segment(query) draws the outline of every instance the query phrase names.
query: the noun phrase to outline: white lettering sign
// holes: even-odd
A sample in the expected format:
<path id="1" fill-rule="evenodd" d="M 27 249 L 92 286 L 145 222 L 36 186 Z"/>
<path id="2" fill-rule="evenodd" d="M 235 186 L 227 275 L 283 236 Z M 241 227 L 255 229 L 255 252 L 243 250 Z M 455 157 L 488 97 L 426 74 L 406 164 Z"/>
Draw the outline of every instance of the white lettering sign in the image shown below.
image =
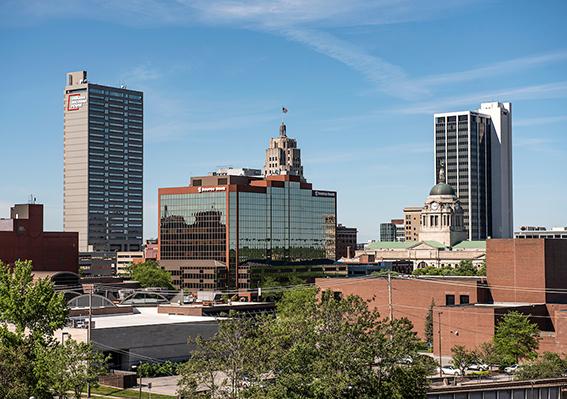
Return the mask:
<path id="1" fill-rule="evenodd" d="M 208 192 L 218 192 L 225 191 L 226 189 L 226 187 L 222 186 L 219 186 L 215 187 L 198 187 L 198 191 L 199 193 Z"/>
<path id="2" fill-rule="evenodd" d="M 79 110 L 83 105 L 87 103 L 86 93 L 74 93 L 68 95 L 68 100 L 67 109 L 68 111 L 72 111 Z"/>
<path id="3" fill-rule="evenodd" d="M 322 191 L 313 191 L 313 196 L 322 197 L 335 197 L 335 193 L 334 192 Z"/>

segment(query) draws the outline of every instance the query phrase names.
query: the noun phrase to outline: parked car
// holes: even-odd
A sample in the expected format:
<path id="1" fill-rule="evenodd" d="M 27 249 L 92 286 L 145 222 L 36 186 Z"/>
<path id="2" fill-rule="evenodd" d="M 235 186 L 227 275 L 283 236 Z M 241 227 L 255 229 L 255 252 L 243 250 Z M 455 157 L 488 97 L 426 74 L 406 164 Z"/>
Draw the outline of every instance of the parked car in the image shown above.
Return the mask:
<path id="1" fill-rule="evenodd" d="M 462 374 L 460 370 L 451 365 L 444 365 L 446 366 L 442 366 L 441 369 L 442 373 L 446 375 L 459 376 Z M 437 371 L 439 374 L 439 368 L 438 366 Z"/>
<path id="2" fill-rule="evenodd" d="M 486 364 L 472 364 L 467 367 L 467 370 L 472 371 L 486 371 L 490 370 L 490 367 Z"/>
<path id="3" fill-rule="evenodd" d="M 504 369 L 505 373 L 509 374 L 513 374 L 514 373 L 518 370 L 520 366 L 516 364 L 513 365 L 508 367 L 507 367 Z"/>

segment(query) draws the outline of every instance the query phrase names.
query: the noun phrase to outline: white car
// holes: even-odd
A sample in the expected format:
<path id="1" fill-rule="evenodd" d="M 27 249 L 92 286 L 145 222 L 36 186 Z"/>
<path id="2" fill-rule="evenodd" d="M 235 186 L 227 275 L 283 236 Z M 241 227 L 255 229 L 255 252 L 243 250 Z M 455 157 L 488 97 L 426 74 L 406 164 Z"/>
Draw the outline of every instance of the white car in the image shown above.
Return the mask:
<path id="1" fill-rule="evenodd" d="M 467 370 L 472 371 L 487 371 L 491 368 L 486 364 L 472 364 L 467 367 Z"/>
<path id="2" fill-rule="evenodd" d="M 516 364 L 508 367 L 507 367 L 504 369 L 505 373 L 509 374 L 513 374 L 514 373 L 519 369 L 519 365 Z"/>
<path id="3" fill-rule="evenodd" d="M 459 376 L 462 374 L 460 370 L 456 368 L 451 365 L 444 365 L 446 366 L 442 366 L 441 369 L 442 374 L 446 375 Z M 439 368 L 438 366 L 437 371 L 439 374 Z"/>

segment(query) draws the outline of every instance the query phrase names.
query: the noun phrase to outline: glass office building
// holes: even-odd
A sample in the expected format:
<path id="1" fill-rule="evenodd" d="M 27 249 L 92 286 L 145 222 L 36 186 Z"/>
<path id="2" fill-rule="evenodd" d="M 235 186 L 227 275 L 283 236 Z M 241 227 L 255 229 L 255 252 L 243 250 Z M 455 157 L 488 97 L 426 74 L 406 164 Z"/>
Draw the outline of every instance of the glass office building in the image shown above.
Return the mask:
<path id="1" fill-rule="evenodd" d="M 298 262 L 319 259 L 335 260 L 336 228 L 336 192 L 313 190 L 311 184 L 303 182 L 296 176 L 271 176 L 264 179 L 237 176 L 227 177 L 207 176 L 192 179 L 189 187 L 159 189 L 160 212 L 159 255 L 166 268 L 169 261 L 199 260 L 216 260 L 224 263 L 229 271 L 229 283 L 239 288 L 246 288 L 249 284 L 245 273 L 240 273 L 239 267 L 250 261 L 261 260 Z"/>

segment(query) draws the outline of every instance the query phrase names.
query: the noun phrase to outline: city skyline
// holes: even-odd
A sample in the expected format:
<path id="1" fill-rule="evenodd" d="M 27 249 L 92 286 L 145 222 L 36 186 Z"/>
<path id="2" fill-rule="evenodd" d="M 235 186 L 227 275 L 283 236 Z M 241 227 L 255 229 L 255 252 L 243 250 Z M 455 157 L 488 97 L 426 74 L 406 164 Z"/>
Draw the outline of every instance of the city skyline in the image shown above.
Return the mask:
<path id="1" fill-rule="evenodd" d="M 269 138 L 277 135 L 282 105 L 290 109 L 285 121 L 301 149 L 306 180 L 338 193 L 338 223 L 359 228 L 359 241 L 378 238 L 379 222 L 403 215 L 403 207 L 419 205 L 434 182 L 431 122 L 434 112 L 465 111 L 488 101 L 513 102 L 514 226 L 526 225 L 567 226 L 567 217 L 562 204 L 567 188 L 560 184 L 567 154 L 567 137 L 561 134 L 567 121 L 567 83 L 565 76 L 567 49 L 561 40 L 567 32 L 561 20 L 567 9 L 563 2 L 549 2 L 547 9 L 519 1 L 512 10 L 502 2 L 472 1 L 456 2 L 449 7 L 439 2 L 409 8 L 406 1 L 392 2 L 389 7 L 353 2 L 347 11 L 338 4 L 314 2 L 294 9 L 281 2 L 232 2 L 195 2 L 167 9 L 159 2 L 146 3 L 144 10 L 131 1 L 91 8 L 84 1 L 65 8 L 65 2 L 51 2 L 49 11 L 41 2 L 11 2 L 0 5 L 0 47 L 8 60 L 0 68 L 3 76 L 25 76 L 1 81 L 0 115 L 4 154 L 0 165 L 7 171 L 0 194 L 0 218 L 13 203 L 24 203 L 31 192 L 45 205 L 46 229 L 60 230 L 63 225 L 63 123 L 60 94 L 65 72 L 86 69 L 95 83 L 116 86 L 124 83 L 130 88 L 145 92 L 144 239 L 157 236 L 157 187 L 185 185 L 190 176 L 206 174 L 222 165 L 261 168 Z M 81 34 L 69 27 L 71 21 L 80 21 Z M 121 37 L 115 50 L 103 43 Z M 546 192 L 545 207 L 536 206 Z"/>

